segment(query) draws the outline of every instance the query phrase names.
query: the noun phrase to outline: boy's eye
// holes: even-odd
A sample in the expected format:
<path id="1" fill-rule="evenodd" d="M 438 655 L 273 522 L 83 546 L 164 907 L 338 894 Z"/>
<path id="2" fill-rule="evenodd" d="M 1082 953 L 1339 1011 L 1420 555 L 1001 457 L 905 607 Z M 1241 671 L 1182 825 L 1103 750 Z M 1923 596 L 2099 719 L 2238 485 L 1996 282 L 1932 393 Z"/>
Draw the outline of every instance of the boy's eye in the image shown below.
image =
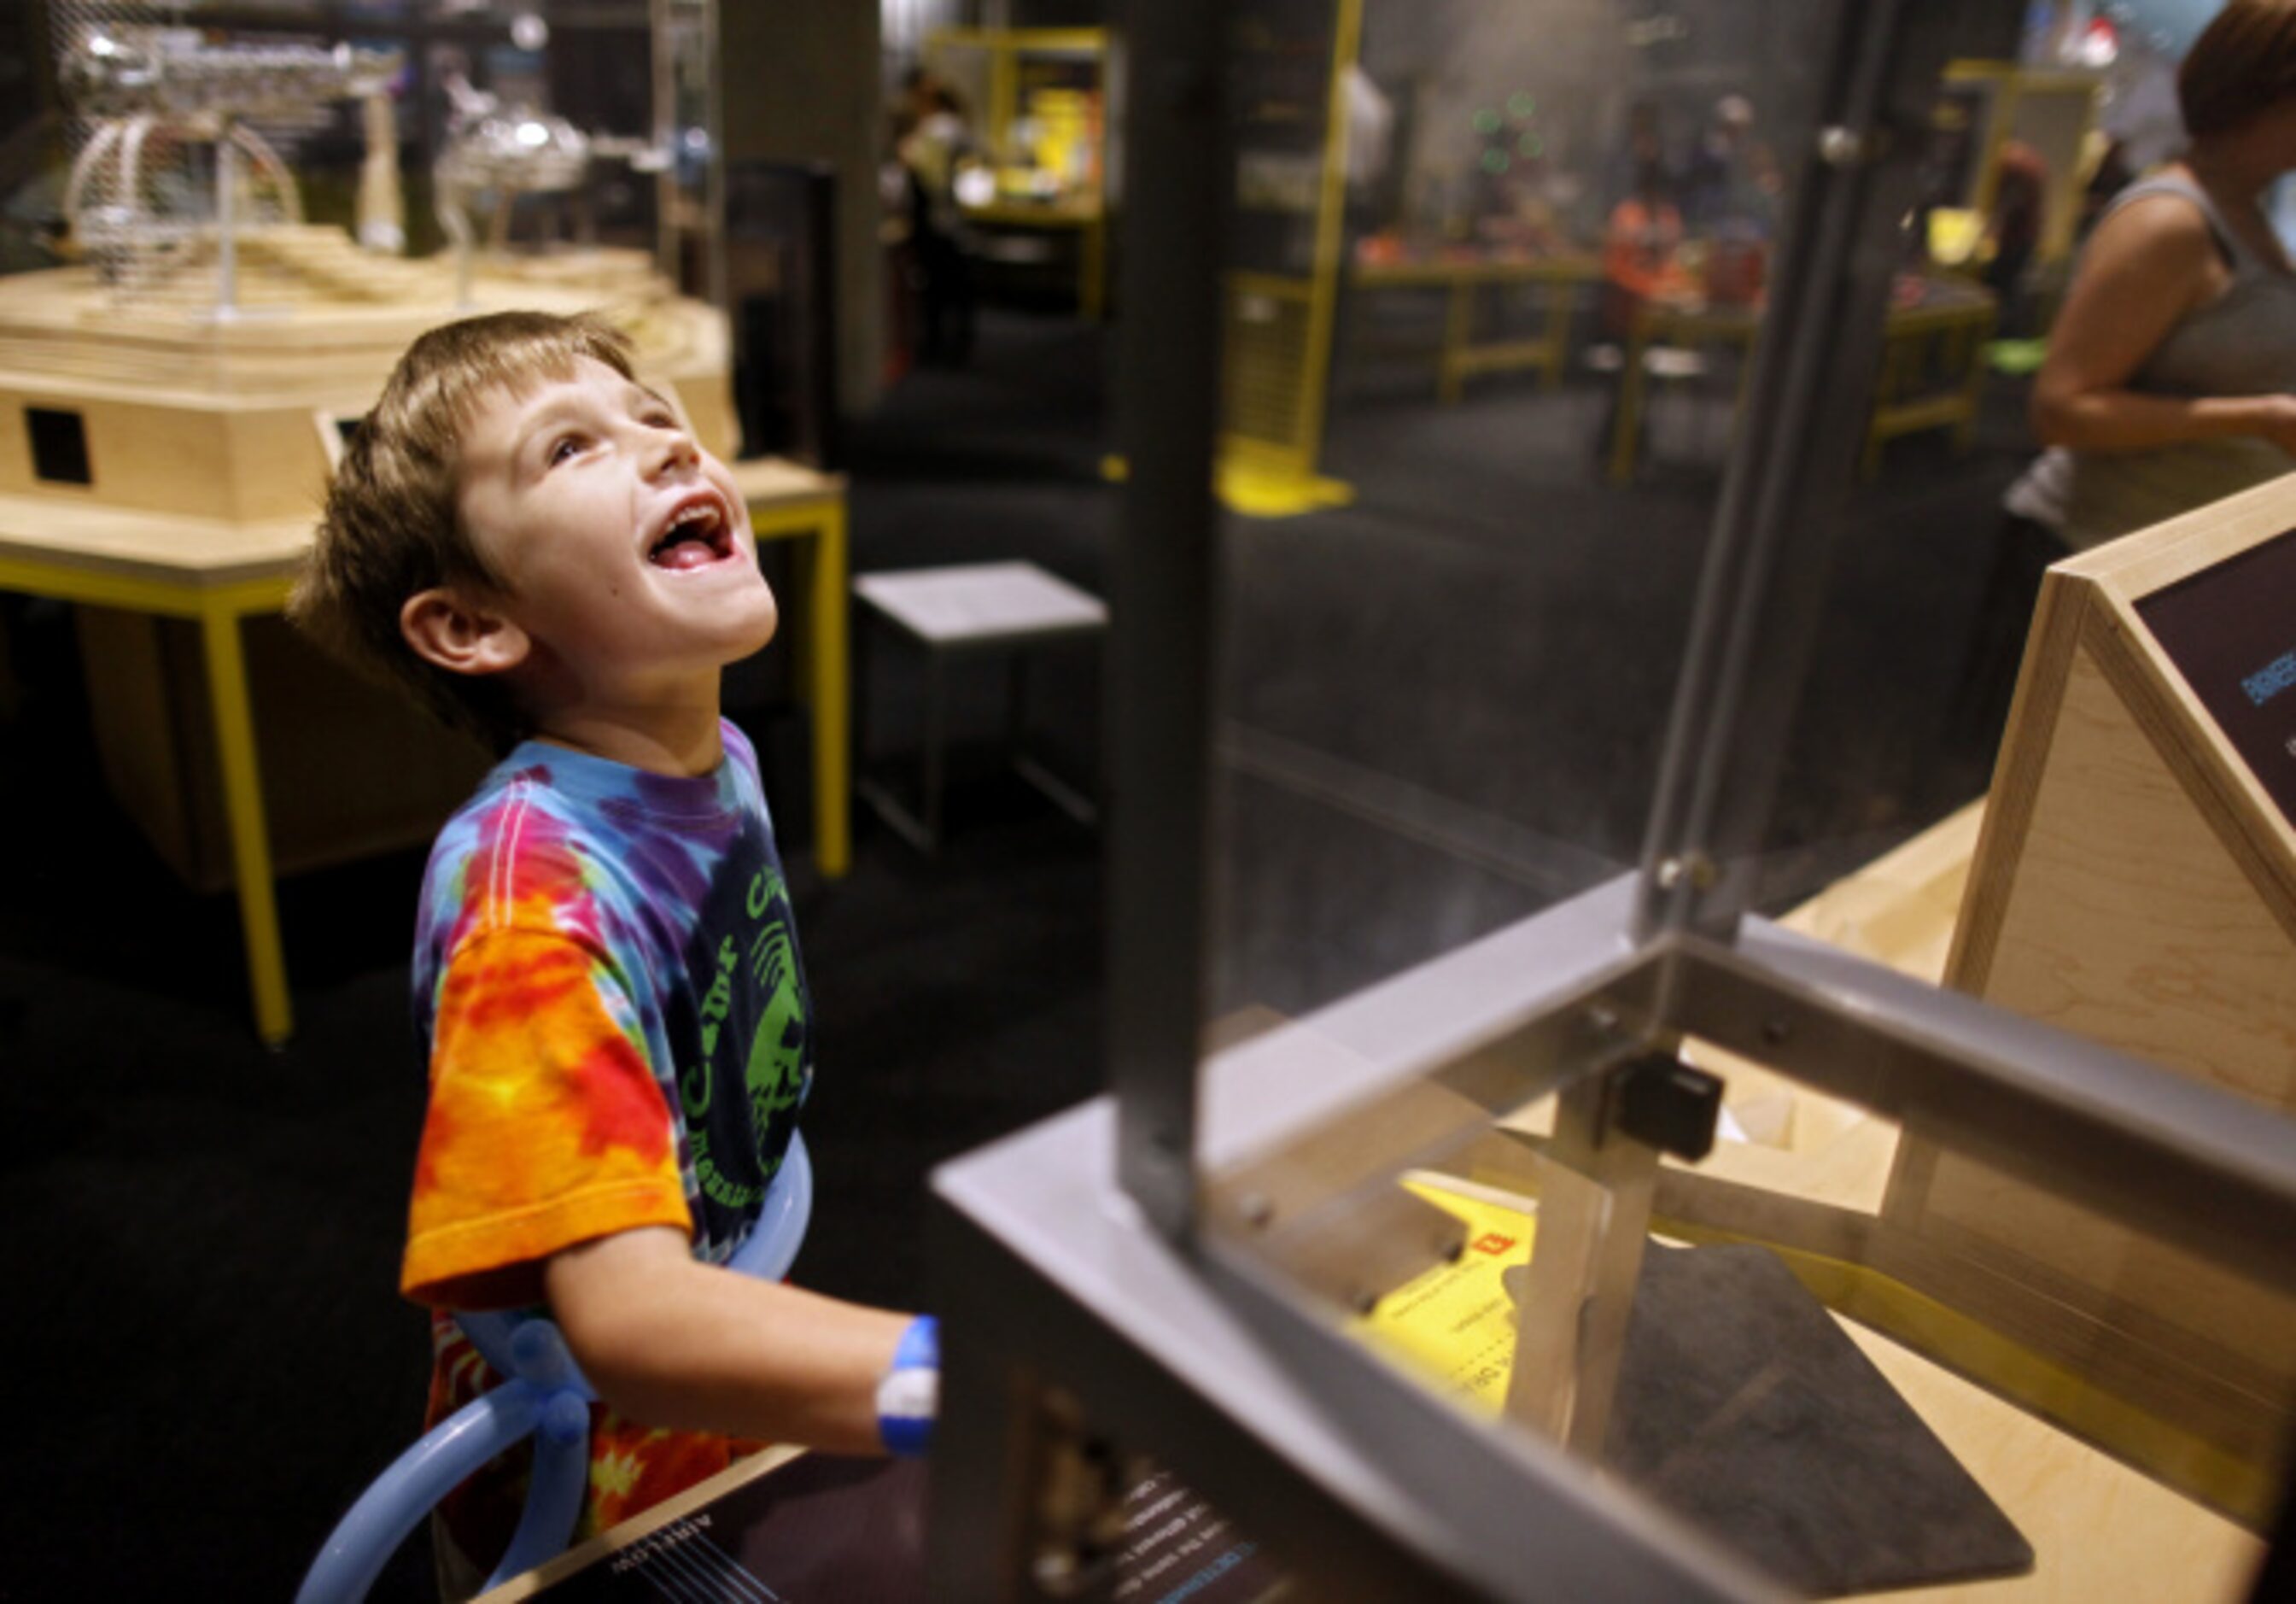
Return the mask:
<path id="1" fill-rule="evenodd" d="M 570 434 L 559 438 L 551 445 L 547 456 L 547 461 L 552 466 L 573 456 L 580 449 L 582 442 L 580 436 Z"/>

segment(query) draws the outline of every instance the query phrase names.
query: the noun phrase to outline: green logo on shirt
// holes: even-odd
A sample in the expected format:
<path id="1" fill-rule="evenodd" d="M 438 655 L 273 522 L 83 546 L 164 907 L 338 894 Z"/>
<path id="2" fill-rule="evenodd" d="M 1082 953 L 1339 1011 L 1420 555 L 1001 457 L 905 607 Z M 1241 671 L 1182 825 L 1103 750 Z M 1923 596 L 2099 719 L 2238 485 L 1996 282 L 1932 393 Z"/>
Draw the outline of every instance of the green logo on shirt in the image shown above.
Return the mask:
<path id="1" fill-rule="evenodd" d="M 704 1120 L 718 1082 L 718 1048 L 742 971 L 763 996 L 742 1070 L 751 1144 L 760 1147 L 777 1118 L 796 1106 L 803 1095 L 802 1048 L 806 1023 L 793 941 L 785 920 L 773 913 L 783 902 L 783 884 L 777 874 L 761 869 L 749 885 L 744 909 L 758 926 L 750 936 L 745 966 L 742 949 L 731 935 L 722 940 L 716 956 L 716 974 L 701 1007 L 702 1060 L 679 1077 L 680 1091 L 693 1141 L 696 1177 L 704 1194 L 730 1209 L 748 1208 L 762 1199 L 765 1186 L 742 1183 L 724 1172 L 711 1155 Z"/>

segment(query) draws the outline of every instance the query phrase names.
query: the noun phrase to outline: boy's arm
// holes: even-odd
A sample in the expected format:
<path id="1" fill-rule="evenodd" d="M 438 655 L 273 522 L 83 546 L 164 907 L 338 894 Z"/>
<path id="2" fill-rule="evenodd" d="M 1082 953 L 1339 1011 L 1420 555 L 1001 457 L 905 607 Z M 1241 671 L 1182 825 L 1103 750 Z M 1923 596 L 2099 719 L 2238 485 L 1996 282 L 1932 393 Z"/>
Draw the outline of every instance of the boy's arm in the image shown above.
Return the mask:
<path id="1" fill-rule="evenodd" d="M 911 1317 L 835 1300 L 780 1283 L 762 1281 L 693 1259 L 685 1238 L 668 1228 L 644 1228 L 601 1238 L 554 1254 L 544 1266 L 545 1296 L 573 1355 L 595 1390 L 619 1414 L 652 1427 L 709 1431 L 850 1453 L 883 1452 L 875 1395 Z"/>

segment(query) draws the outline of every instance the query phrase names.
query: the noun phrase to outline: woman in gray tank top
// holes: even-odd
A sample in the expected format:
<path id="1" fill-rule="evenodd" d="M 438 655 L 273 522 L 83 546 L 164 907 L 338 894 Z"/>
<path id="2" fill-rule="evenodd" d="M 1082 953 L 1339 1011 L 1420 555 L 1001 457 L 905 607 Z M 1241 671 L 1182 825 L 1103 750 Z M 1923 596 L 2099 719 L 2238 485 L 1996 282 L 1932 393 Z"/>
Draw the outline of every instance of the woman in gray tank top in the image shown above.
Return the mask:
<path id="1" fill-rule="evenodd" d="M 2190 144 L 2183 158 L 2123 192 L 2095 226 L 2053 335 L 2031 402 L 2035 429 L 2046 444 L 2070 449 L 2062 534 L 2082 549 L 2296 469 L 2296 276 L 2259 203 L 2269 185 L 2296 166 L 2296 0 L 2233 0 L 2195 40 L 2178 73 L 2178 98 Z"/>

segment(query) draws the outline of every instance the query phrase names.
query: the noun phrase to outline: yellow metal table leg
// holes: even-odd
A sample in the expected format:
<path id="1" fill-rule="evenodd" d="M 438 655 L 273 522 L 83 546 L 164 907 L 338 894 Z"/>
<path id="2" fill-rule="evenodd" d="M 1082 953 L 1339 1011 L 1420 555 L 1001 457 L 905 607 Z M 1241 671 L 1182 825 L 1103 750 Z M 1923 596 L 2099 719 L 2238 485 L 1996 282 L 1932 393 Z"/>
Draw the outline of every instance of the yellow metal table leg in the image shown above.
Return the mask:
<path id="1" fill-rule="evenodd" d="M 1086 321 L 1098 322 L 1103 317 L 1105 296 L 1105 218 L 1088 222 L 1081 231 L 1078 297 L 1080 312 Z"/>
<path id="2" fill-rule="evenodd" d="M 1439 382 L 1439 399 L 1442 404 L 1456 404 L 1463 398 L 1464 377 L 1464 356 L 1472 332 L 1473 286 L 1463 277 L 1452 283 L 1447 305 L 1446 326 Z"/>
<path id="3" fill-rule="evenodd" d="M 819 865 L 825 877 L 841 876 L 850 868 L 850 695 L 848 617 L 847 512 L 840 498 L 823 510 L 811 564 L 811 695 L 814 746 L 815 816 Z"/>
<path id="4" fill-rule="evenodd" d="M 1870 480 L 1878 473 L 1887 439 L 1886 415 L 1898 396 L 1900 378 L 1908 356 L 1918 350 L 1919 336 L 1886 335 L 1882 359 L 1876 383 L 1874 402 L 1860 463 L 1860 476 Z"/>
<path id="5" fill-rule="evenodd" d="M 266 1045 L 283 1044 L 291 1032 L 292 1024 L 238 616 L 226 607 L 213 605 L 201 613 L 204 654 L 257 1029 Z"/>
<path id="6" fill-rule="evenodd" d="M 1960 370 L 1964 374 L 1963 400 L 1964 408 L 1956 425 L 1954 438 L 1956 449 L 1965 453 L 1973 446 L 1987 372 L 1986 347 L 1992 339 L 1997 319 L 1997 311 L 1989 308 L 1964 329 L 1966 366 Z"/>
<path id="7" fill-rule="evenodd" d="M 1633 479 L 1644 382 L 1644 359 L 1649 338 L 1645 322 L 1638 316 L 1634 321 L 1622 358 L 1618 404 L 1615 409 L 1609 476 L 1612 483 L 1626 484 Z"/>
<path id="8" fill-rule="evenodd" d="M 1556 281 L 1542 285 L 1546 316 L 1542 387 L 1549 394 L 1559 390 L 1564 381 L 1569 357 L 1570 323 L 1575 306 L 1571 287 L 1567 282 Z"/>

